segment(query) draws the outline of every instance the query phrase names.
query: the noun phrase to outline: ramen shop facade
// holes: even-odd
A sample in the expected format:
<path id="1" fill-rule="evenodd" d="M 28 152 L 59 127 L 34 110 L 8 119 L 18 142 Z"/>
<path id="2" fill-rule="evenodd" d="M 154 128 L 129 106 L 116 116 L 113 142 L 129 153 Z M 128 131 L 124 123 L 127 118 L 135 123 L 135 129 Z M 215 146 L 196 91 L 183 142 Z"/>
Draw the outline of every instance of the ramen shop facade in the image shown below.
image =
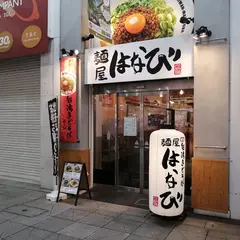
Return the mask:
<path id="1" fill-rule="evenodd" d="M 174 109 L 175 127 L 186 134 L 187 142 L 187 159 L 186 188 L 187 194 L 191 195 L 191 160 L 193 156 L 194 98 L 193 69 L 193 53 L 194 41 L 191 35 L 182 37 L 175 37 L 137 42 L 100 48 L 94 48 L 86 50 L 85 60 L 86 64 L 86 84 L 91 84 L 93 93 L 93 114 L 94 164 L 93 174 L 95 183 L 123 186 L 138 192 L 148 192 L 149 180 L 149 143 L 151 132 L 163 128 L 170 127 L 171 117 L 168 109 Z"/>
<path id="2" fill-rule="evenodd" d="M 89 145 L 92 153 L 91 157 L 93 184 L 101 184 L 122 186 L 141 192 L 148 193 L 149 137 L 154 130 L 163 128 L 170 124 L 169 109 L 174 110 L 174 118 L 175 128 L 186 135 L 186 158 L 185 195 L 191 197 L 191 205 L 196 213 L 239 219 L 239 190 L 234 183 L 238 178 L 236 172 L 239 167 L 234 141 L 237 137 L 232 123 L 236 117 L 232 99 L 236 90 L 229 83 L 236 87 L 235 79 L 229 77 L 234 68 L 230 63 L 230 25 L 233 30 L 233 21 L 230 22 L 230 10 L 236 7 L 237 1 L 217 1 L 205 1 L 195 1 L 193 16 L 187 1 L 170 1 L 173 9 L 181 10 L 176 21 L 178 23 L 175 34 L 168 32 L 167 36 L 160 38 L 134 41 L 124 40 L 129 42 L 118 42 L 118 32 L 112 35 L 113 41 L 109 43 L 107 33 L 103 39 L 99 34 L 96 21 L 93 6 L 90 6 L 89 14 L 93 17 L 88 17 L 89 31 L 96 36 L 86 47 L 85 55 L 84 82 L 85 86 L 89 88 Z M 198 30 L 202 26 L 206 26 L 212 33 L 210 41 L 197 43 L 193 38 L 192 32 L 193 24 L 178 24 L 180 15 L 194 19 L 194 29 Z M 113 1 L 113 9 L 121 2 Z M 125 14 L 125 21 L 129 20 L 129 14 Z M 142 17 L 135 16 L 140 22 Z M 118 25 L 114 22 L 112 28 Z"/>

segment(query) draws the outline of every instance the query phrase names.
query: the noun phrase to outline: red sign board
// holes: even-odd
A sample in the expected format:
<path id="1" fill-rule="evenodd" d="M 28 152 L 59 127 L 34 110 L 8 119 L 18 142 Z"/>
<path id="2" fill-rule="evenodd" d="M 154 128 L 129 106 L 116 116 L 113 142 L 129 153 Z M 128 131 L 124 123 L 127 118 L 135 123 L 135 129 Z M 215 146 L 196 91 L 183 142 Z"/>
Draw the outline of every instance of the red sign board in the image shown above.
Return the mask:
<path id="1" fill-rule="evenodd" d="M 77 57 L 66 57 L 61 59 L 61 80 L 60 85 L 61 89 L 60 110 L 60 142 L 77 142 L 77 76 Z"/>
<path id="2" fill-rule="evenodd" d="M 0 59 L 11 58 L 20 56 L 31 55 L 42 53 L 48 51 L 48 38 L 47 33 L 48 25 L 48 0 L 0 0 Z"/>

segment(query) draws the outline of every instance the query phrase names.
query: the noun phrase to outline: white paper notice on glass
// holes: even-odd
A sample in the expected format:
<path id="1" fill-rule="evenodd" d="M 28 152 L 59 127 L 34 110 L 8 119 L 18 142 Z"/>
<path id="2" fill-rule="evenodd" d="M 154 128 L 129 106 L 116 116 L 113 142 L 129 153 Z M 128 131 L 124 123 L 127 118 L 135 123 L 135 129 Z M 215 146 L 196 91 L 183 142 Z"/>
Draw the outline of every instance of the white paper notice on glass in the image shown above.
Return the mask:
<path id="1" fill-rule="evenodd" d="M 137 118 L 135 117 L 124 117 L 124 136 L 137 136 Z"/>

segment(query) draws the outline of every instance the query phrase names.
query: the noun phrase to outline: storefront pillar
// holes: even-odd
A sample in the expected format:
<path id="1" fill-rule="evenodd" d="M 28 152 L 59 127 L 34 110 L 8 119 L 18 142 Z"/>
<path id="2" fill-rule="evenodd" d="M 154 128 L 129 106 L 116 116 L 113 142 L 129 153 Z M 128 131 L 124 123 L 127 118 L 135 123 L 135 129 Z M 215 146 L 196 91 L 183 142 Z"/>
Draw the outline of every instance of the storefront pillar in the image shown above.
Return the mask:
<path id="1" fill-rule="evenodd" d="M 59 64 L 60 52 L 60 5 L 58 1 L 51 0 L 48 2 L 49 6 L 49 18 L 48 33 L 51 38 L 49 45 L 49 52 L 41 55 L 41 110 L 41 143 L 40 147 L 41 151 L 40 165 L 41 169 L 40 181 L 41 187 L 48 189 L 53 189 L 53 166 L 52 151 L 50 131 L 49 122 L 49 118 L 47 105 L 48 101 L 54 98 L 59 95 L 60 91 L 60 68 Z"/>
<path id="2" fill-rule="evenodd" d="M 229 175 L 228 167 L 229 163 L 229 71 L 229 1 L 219 0 L 210 1 L 204 0 L 195 2 L 195 30 L 202 26 L 206 26 L 212 31 L 211 42 L 207 42 L 195 45 L 194 58 L 194 92 L 195 98 L 194 103 L 195 107 L 194 114 L 195 118 L 194 129 L 194 156 L 192 164 L 192 205 L 196 212 L 206 214 L 218 216 L 229 217 L 229 191 L 228 189 Z"/>
<path id="3" fill-rule="evenodd" d="M 240 70 L 239 66 L 240 58 L 240 44 L 239 46 L 240 38 L 240 33 L 238 29 L 238 25 L 240 18 L 239 14 L 240 2 L 237 0 L 231 0 L 231 5 L 230 9 L 231 15 L 230 21 L 231 43 L 230 60 L 231 66 L 230 97 L 230 167 L 230 181 L 229 179 L 230 192 L 229 196 L 230 204 L 231 218 L 236 219 L 240 219 L 240 187 L 239 183 L 240 179 L 240 170 L 239 147 L 239 142 L 240 130 L 239 125 L 240 113 L 240 109 L 239 105 L 240 101 L 240 80 L 239 82 Z"/>

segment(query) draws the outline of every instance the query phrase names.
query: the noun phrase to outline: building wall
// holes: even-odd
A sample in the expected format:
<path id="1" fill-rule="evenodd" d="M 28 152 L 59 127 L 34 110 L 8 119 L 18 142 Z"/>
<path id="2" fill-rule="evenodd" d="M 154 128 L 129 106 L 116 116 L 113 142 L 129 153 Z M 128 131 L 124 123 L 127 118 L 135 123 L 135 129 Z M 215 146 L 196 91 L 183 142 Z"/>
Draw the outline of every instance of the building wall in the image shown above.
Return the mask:
<path id="1" fill-rule="evenodd" d="M 81 39 L 84 35 L 84 28 L 82 27 L 83 23 L 82 19 L 84 18 L 88 19 L 85 16 L 87 12 L 83 10 L 86 4 L 86 1 L 70 0 L 60 0 L 61 4 L 61 19 L 60 30 L 61 28 L 60 49 L 64 48 L 68 51 L 72 49 L 78 49 L 83 54 L 84 50 L 85 45 Z M 89 134 L 88 130 L 89 126 L 89 107 L 88 109 L 89 104 L 88 91 L 88 87 L 84 85 L 83 75 L 84 73 L 82 70 L 84 66 L 83 60 L 84 58 L 82 54 L 80 54 L 80 61 L 79 72 L 80 74 L 78 92 L 78 137 L 79 143 L 69 144 L 70 143 L 61 144 L 61 148 L 87 149 L 89 146 Z"/>
<path id="2" fill-rule="evenodd" d="M 230 21 L 230 0 L 195 0 L 195 30 L 202 26 L 206 26 L 212 31 L 211 42 L 195 45 L 194 54 L 194 143 L 193 176 L 196 176 L 202 168 L 201 176 L 206 180 L 207 174 L 213 177 L 208 177 L 207 182 L 213 188 L 218 189 L 215 193 L 202 185 L 201 179 L 193 178 L 192 195 L 193 202 L 196 212 L 200 209 L 199 213 L 214 215 L 219 215 L 216 211 L 220 212 L 224 210 L 223 217 L 229 217 L 229 213 L 225 210 L 229 208 L 228 189 L 225 187 L 228 186 L 228 175 L 223 182 L 214 187 L 216 183 L 214 179 L 217 179 L 215 169 L 219 166 L 220 162 L 224 163 L 228 163 L 229 157 L 229 103 L 229 84 L 230 78 L 229 55 L 230 33 L 229 29 Z M 205 167 L 206 161 L 211 161 L 211 167 L 207 172 Z M 206 192 L 205 198 L 200 200 L 201 196 L 198 191 Z M 222 172 L 218 172 L 219 176 L 226 176 L 225 167 Z M 195 163 L 198 161 L 201 166 L 197 168 Z M 210 212 L 203 211 L 201 210 L 215 209 Z M 226 42 L 221 38 L 227 38 Z M 214 41 L 214 39 L 219 39 L 219 41 Z M 223 189 L 221 193 L 220 189 Z"/>
<path id="3" fill-rule="evenodd" d="M 49 49 L 49 52 L 41 55 L 41 147 L 40 145 L 41 153 L 41 187 L 49 189 L 53 189 L 53 163 L 52 156 L 51 141 L 49 121 L 49 117 L 48 113 L 47 102 L 53 98 L 59 95 L 60 89 L 60 70 L 59 66 L 60 48 L 60 4 L 59 0 L 49 0 L 49 18 L 48 35 L 51 37 Z"/>
<path id="4" fill-rule="evenodd" d="M 230 203 L 231 217 L 234 219 L 240 219 L 240 164 L 239 142 L 240 130 L 239 124 L 240 114 L 240 109 L 239 105 L 240 101 L 240 66 L 239 68 L 240 60 L 240 41 L 239 22 L 240 18 L 239 14 L 240 2 L 239 0 L 231 0 L 231 6 L 230 10 L 231 14 L 230 22 L 231 44 L 230 59 L 231 67 L 230 96 L 230 151 Z"/>
<path id="5" fill-rule="evenodd" d="M 228 38 L 227 42 L 219 41 L 196 45 L 194 51 L 194 75 L 195 115 L 194 141 L 196 146 L 228 146 L 229 124 L 229 0 L 214 0 L 210 1 L 206 0 L 195 0 L 195 29 L 197 29 L 201 26 L 206 26 L 212 31 L 212 35 L 211 39 L 222 38 Z M 195 148 L 195 157 L 202 157 L 228 160 L 228 147 L 226 151 L 219 149 L 201 149 Z"/>

